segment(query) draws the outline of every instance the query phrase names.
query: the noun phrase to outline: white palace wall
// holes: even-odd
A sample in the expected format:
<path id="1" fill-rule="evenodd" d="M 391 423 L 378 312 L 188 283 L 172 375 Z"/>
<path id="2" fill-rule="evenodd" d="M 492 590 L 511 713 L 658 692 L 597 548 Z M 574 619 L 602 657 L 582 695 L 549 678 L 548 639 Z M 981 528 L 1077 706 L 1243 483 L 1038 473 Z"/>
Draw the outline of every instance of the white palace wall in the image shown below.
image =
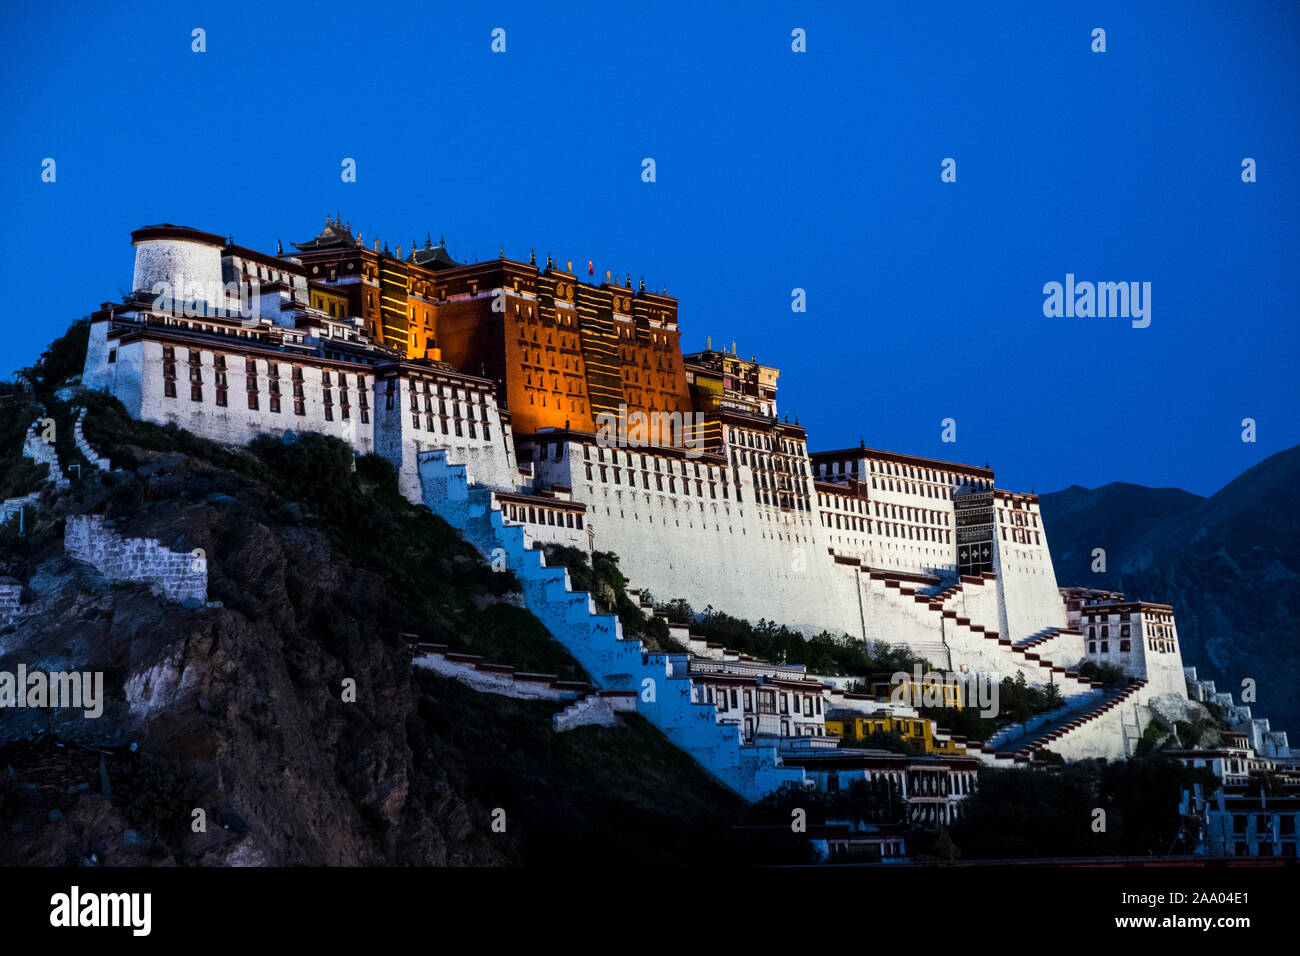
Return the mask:
<path id="1" fill-rule="evenodd" d="M 861 635 L 861 618 L 852 572 L 835 573 L 813 512 L 783 512 L 756 504 L 748 469 L 741 468 L 740 502 L 735 500 L 735 483 L 729 483 L 730 498 L 710 497 L 644 488 L 640 479 L 643 472 L 653 476 L 653 460 L 680 476 L 681 457 L 648 454 L 649 449 L 604 449 L 619 454 L 621 483 L 613 483 L 613 465 L 608 465 L 604 481 L 598 464 L 588 481 L 581 444 L 567 441 L 559 459 L 550 454 L 534 462 L 539 489 L 558 484 L 570 487 L 572 499 L 588 505 L 588 523 L 595 533 L 593 548 L 618 553 L 623 571 L 635 587 L 649 590 L 659 602 L 683 598 L 698 610 L 721 603 L 719 595 L 727 596 L 719 610 L 755 621 L 765 618 L 813 633 L 825 629 Z M 628 484 L 625 454 L 648 467 L 635 469 L 637 487 Z M 691 475 L 697 460 L 686 459 Z M 594 465 L 596 449 L 590 445 L 592 461 Z"/>
<path id="2" fill-rule="evenodd" d="M 999 591 L 999 632 L 1014 642 L 1022 641 L 1053 628 L 1067 627 L 1065 607 L 1061 597 L 1036 502 L 1017 508 L 1007 506 L 1007 500 L 1000 496 L 995 497 L 994 550 L 994 565 Z"/>
<path id="3" fill-rule="evenodd" d="M 258 409 L 248 409 L 248 377 L 242 344 L 235 338 L 226 349 L 217 341 L 174 345 L 175 396 L 166 395 L 164 342 L 140 338 L 123 346 L 107 338 L 108 322 L 92 323 L 83 384 L 115 395 L 133 417 L 159 424 L 173 423 L 201 437 L 228 444 L 245 445 L 261 433 L 279 437 L 287 431 L 324 433 L 347 441 L 359 453 L 377 452 L 395 464 L 402 493 L 415 502 L 421 499 L 416 461 L 419 451 L 435 448 L 447 449 L 451 462 L 466 465 L 473 481 L 493 487 L 516 488 L 512 437 L 497 408 L 495 396 L 486 392 L 478 403 L 470 400 L 469 389 L 444 382 L 430 382 L 431 393 L 417 393 L 418 413 L 410 408 L 413 376 L 398 375 L 380 379 L 372 366 L 315 363 L 312 356 L 278 352 L 272 357 L 253 356 Z M 278 364 L 279 412 L 272 411 L 269 362 Z M 302 369 L 302 414 L 296 413 L 293 368 Z M 202 379 L 200 397 L 195 399 L 190 388 L 192 367 Z M 343 417 L 341 376 L 348 377 L 348 418 Z M 225 374 L 225 405 L 218 405 L 217 373 Z M 440 429 L 439 398 L 450 417 L 446 435 Z M 358 376 L 364 377 L 367 423 L 364 419 Z M 330 375 L 330 414 L 327 418 L 324 377 Z M 218 371 L 215 356 L 225 355 L 226 368 Z M 189 363 L 191 348 L 198 353 L 198 366 Z M 425 397 L 433 398 L 433 414 L 427 411 Z M 388 382 L 395 384 L 390 402 Z"/>
<path id="4" fill-rule="evenodd" d="M 331 370 L 335 402 L 332 421 L 325 418 L 321 376 L 323 369 L 287 355 L 277 359 L 281 411 L 272 413 L 268 359 L 254 358 L 259 409 L 247 408 L 248 375 L 243 355 L 216 350 L 226 357 L 226 406 L 217 405 L 215 351 L 200 348 L 198 370 L 201 377 L 201 401 L 191 397 L 189 346 L 174 346 L 176 375 L 174 396 L 165 395 L 163 344 L 148 340 L 143 341 L 145 374 L 141 383 L 141 418 L 161 424 L 174 423 L 202 437 L 229 444 L 246 444 L 260 433 L 280 437 L 285 431 L 322 433 L 347 441 L 362 454 L 374 451 L 373 425 L 360 422 L 355 374 L 365 375 L 368 390 L 373 390 L 374 370 L 362 365 L 349 375 L 351 396 L 350 418 L 343 420 L 338 400 L 337 370 Z M 296 365 L 303 369 L 303 415 L 295 414 L 292 369 Z M 118 382 L 125 377 L 119 370 Z"/>
<path id="5" fill-rule="evenodd" d="M 517 487 L 512 435 L 500 416 L 494 395 L 486 395 L 483 403 L 470 402 L 466 389 L 445 385 L 428 387 L 441 391 L 413 391 L 412 379 L 404 376 L 385 381 L 376 386 L 373 399 L 375 451 L 392 462 L 397 470 L 400 491 L 412 502 L 422 501 L 418 465 L 419 453 L 436 449 L 446 449 L 450 463 L 465 465 L 471 481 L 491 488 L 511 490 Z M 455 418 L 444 435 L 438 423 L 439 400 Z M 394 391 L 388 392 L 389 381 Z"/>

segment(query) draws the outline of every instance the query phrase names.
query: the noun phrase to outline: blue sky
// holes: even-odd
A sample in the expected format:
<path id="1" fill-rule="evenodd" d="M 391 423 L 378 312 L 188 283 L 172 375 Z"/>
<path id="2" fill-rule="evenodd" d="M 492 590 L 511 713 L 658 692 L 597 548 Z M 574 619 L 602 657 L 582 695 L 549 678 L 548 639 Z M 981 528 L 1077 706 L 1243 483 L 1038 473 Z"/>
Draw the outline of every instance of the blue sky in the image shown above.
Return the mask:
<path id="1" fill-rule="evenodd" d="M 444 233 L 456 257 L 552 255 L 638 277 L 679 297 L 684 345 L 696 350 L 710 335 L 783 370 L 778 401 L 808 428 L 813 449 L 867 445 L 995 467 L 1002 487 L 1042 491 L 1121 480 L 1210 493 L 1252 464 L 1300 441 L 1296 295 L 1299 223 L 1300 6 L 1292 3 L 992 4 L 393 4 L 5 4 L 3 16 L 6 147 L 0 154 L 0 199 L 7 214 L 0 277 L 14 298 L 1 368 L 27 365 L 68 323 L 129 288 L 132 228 L 163 220 L 196 226 L 266 251 L 314 236 L 336 210 L 366 236 L 396 244 Z M 1044 318 L 1042 286 L 1071 272 L 1081 280 L 1152 282 L 1152 325 L 1137 330 L 1121 319 Z M 940 182 L 940 161 L 957 159 L 957 183 Z M 1241 182 L 1242 158 L 1258 161 L 1258 183 Z M 342 158 L 357 159 L 358 182 L 341 182 Z M 206 29 L 207 53 L 190 52 L 192 28 Z M 940 441 L 942 419 L 957 419 L 957 443 Z M 1240 421 L 1257 420 L 1258 442 L 1242 443 Z M 793 288 L 807 290 L 807 313 L 791 313 Z M 1093 28 L 1107 30 L 1107 52 L 1090 52 Z M 57 160 L 57 182 L 40 182 L 43 158 Z M 506 29 L 506 53 L 490 52 L 493 28 Z M 641 182 L 642 158 L 655 158 L 657 182 Z M 807 53 L 791 52 L 793 28 L 807 31 Z"/>

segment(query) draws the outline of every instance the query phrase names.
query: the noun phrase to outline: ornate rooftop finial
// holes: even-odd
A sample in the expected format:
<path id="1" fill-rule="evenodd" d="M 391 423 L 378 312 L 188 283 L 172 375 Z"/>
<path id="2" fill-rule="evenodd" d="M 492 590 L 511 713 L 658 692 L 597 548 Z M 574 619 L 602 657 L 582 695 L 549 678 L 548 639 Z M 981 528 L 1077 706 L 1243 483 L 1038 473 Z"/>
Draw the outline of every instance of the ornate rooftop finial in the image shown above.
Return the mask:
<path id="1" fill-rule="evenodd" d="M 426 232 L 426 241 L 425 248 L 428 249 L 432 247 L 431 238 L 431 233 Z"/>
<path id="2" fill-rule="evenodd" d="M 630 271 L 628 271 L 626 275 L 626 288 L 630 289 L 632 288 L 631 281 Z"/>
<path id="3" fill-rule="evenodd" d="M 711 351 L 712 347 L 711 336 L 706 336 L 706 351 Z"/>
<path id="4" fill-rule="evenodd" d="M 398 244 L 395 251 L 396 258 L 400 260 L 401 259 L 402 245 Z"/>
<path id="5" fill-rule="evenodd" d="M 865 443 L 864 438 L 860 436 L 860 449 L 865 449 Z"/>
<path id="6" fill-rule="evenodd" d="M 326 227 L 324 228 L 329 229 L 332 224 L 330 216 L 327 213 Z"/>
<path id="7" fill-rule="evenodd" d="M 439 246 L 445 247 L 445 236 L 442 234 L 440 234 Z"/>
<path id="8" fill-rule="evenodd" d="M 358 247 L 364 247 L 363 238 L 361 232 L 358 232 L 356 239 L 356 243 Z"/>
<path id="9" fill-rule="evenodd" d="M 231 235 L 228 235 L 228 245 L 234 246 L 233 234 L 229 234 Z"/>
<path id="10" fill-rule="evenodd" d="M 283 255 L 283 249 L 281 240 L 277 238 L 277 255 Z"/>
<path id="11" fill-rule="evenodd" d="M 553 267 L 553 260 L 551 254 L 549 251 L 547 255 L 546 268 L 549 272 Z"/>
<path id="12" fill-rule="evenodd" d="M 535 248 L 530 248 L 530 265 L 536 265 Z"/>
<path id="13" fill-rule="evenodd" d="M 389 247 L 387 241 L 385 241 L 383 250 L 384 254 L 390 254 Z"/>
<path id="14" fill-rule="evenodd" d="M 345 222 L 344 228 L 346 232 L 350 233 L 350 222 L 349 220 L 346 224 Z"/>
<path id="15" fill-rule="evenodd" d="M 499 251 L 499 259 L 504 260 L 505 258 L 504 251 L 504 247 L 502 244 Z"/>
<path id="16" fill-rule="evenodd" d="M 799 424 L 799 418 L 797 414 L 796 413 L 795 421 L 795 425 L 798 426 Z"/>
<path id="17" fill-rule="evenodd" d="M 645 292 L 645 282 L 643 274 L 640 278 L 638 292 Z"/>

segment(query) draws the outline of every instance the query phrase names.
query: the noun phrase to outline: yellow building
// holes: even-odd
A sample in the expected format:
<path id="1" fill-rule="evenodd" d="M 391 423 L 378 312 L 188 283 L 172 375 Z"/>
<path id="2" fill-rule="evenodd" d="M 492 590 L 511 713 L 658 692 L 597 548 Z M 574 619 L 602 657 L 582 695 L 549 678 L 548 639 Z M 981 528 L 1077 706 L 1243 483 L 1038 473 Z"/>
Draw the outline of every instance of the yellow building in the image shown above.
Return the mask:
<path id="1" fill-rule="evenodd" d="M 918 717 L 897 717 L 886 711 L 879 715 L 867 716 L 845 711 L 832 711 L 825 719 L 826 733 L 831 736 L 856 738 L 860 739 L 875 733 L 897 733 L 902 739 L 917 745 L 925 755 L 965 755 L 965 747 L 945 735 L 937 736 L 935 721 Z"/>
<path id="2" fill-rule="evenodd" d="M 877 699 L 887 699 L 897 704 L 913 707 L 929 707 L 933 706 L 961 710 L 963 703 L 963 687 L 952 678 L 924 675 L 908 674 L 905 680 L 893 680 L 897 675 L 886 676 L 878 675 L 870 681 L 873 694 Z"/>

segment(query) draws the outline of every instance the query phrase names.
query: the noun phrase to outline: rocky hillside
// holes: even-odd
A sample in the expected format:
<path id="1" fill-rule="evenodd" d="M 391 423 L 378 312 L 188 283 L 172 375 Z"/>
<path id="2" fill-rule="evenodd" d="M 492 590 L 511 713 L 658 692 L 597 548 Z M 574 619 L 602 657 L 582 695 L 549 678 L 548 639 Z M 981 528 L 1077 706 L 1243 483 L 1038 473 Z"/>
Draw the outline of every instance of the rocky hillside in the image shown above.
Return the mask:
<path id="1" fill-rule="evenodd" d="M 44 710 L 6 710 L 0 727 L 0 864 L 326 864 L 495 865 L 539 862 L 554 855 L 636 863 L 690 862 L 717 852 L 742 807 L 648 725 L 634 717 L 621 727 L 552 732 L 555 705 L 485 695 L 411 668 L 400 634 L 408 633 L 524 669 L 585 680 L 573 659 L 519 603 L 512 575 L 495 573 L 439 518 L 401 498 L 388 463 L 319 436 L 263 440 L 247 452 L 226 449 L 177 430 L 131 421 L 111 398 L 85 394 L 87 439 L 121 471 L 84 470 L 67 491 L 49 490 L 19 537 L 16 521 L 0 529 L 0 573 L 23 583 L 24 615 L 0 633 L 0 669 L 103 671 L 107 705 L 101 718 Z M 101 514 L 120 535 L 155 538 L 174 551 L 204 550 L 209 574 L 209 607 L 172 603 L 145 584 L 115 584 L 63 554 L 64 522 L 78 513 Z M 72 409 L 38 386 L 38 396 L 63 429 Z M 31 409 L 21 394 L 0 403 L 0 415 L 25 416 Z M 191 831 L 193 809 L 206 810 L 207 833 Z M 491 828 L 495 808 L 506 810 L 506 833 Z M 342 699 L 347 680 L 356 682 L 355 703 Z"/>
<path id="2" fill-rule="evenodd" d="M 1300 445 L 1267 458 L 1207 499 L 1180 490 L 1113 484 L 1093 490 L 1075 486 L 1040 498 L 1057 577 L 1061 583 L 1120 589 L 1131 597 L 1174 604 L 1184 660 L 1240 700 L 1241 680 L 1253 677 L 1259 686 L 1255 714 L 1269 717 L 1274 728 L 1300 735 L 1300 703 L 1290 683 L 1300 664 L 1300 518 L 1292 499 L 1300 477 Z M 1107 572 L 1091 572 L 1093 548 L 1106 549 Z"/>

